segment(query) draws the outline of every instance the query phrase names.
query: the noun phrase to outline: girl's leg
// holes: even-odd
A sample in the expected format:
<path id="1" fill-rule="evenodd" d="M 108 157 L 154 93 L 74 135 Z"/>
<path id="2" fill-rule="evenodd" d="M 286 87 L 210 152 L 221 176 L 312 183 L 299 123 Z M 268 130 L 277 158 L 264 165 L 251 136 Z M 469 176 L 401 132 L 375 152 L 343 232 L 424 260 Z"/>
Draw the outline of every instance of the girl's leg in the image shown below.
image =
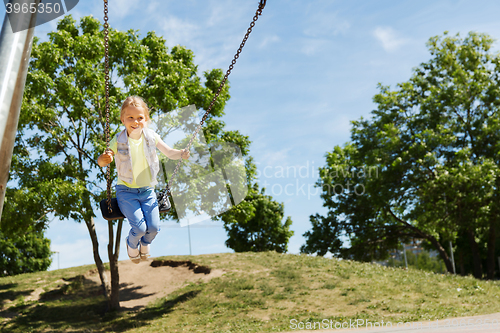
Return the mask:
<path id="1" fill-rule="evenodd" d="M 147 228 L 143 212 L 141 208 L 140 189 L 132 188 L 122 185 L 116 185 L 116 194 L 119 207 L 121 211 L 127 219 L 131 228 L 128 237 L 128 246 L 132 249 L 137 249 L 139 245 L 140 240 L 146 233 Z"/>
<path id="2" fill-rule="evenodd" d="M 145 233 L 140 240 L 142 245 L 149 246 L 153 240 L 156 236 L 159 230 L 159 225 L 160 221 L 158 203 L 156 198 L 156 194 L 153 188 L 151 188 L 141 194 L 141 205 L 145 220 L 147 228 Z"/>

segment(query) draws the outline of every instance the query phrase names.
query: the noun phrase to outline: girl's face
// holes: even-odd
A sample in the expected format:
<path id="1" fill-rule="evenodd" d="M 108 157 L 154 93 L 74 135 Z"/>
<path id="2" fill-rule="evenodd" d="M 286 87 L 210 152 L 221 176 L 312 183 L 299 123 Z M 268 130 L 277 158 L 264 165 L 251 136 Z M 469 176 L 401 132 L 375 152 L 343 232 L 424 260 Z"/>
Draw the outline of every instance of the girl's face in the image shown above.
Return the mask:
<path id="1" fill-rule="evenodd" d="M 121 118 L 122 122 L 126 128 L 129 136 L 137 136 L 141 134 L 143 128 L 148 120 L 145 112 L 143 108 L 139 108 L 131 105 L 124 109 Z"/>

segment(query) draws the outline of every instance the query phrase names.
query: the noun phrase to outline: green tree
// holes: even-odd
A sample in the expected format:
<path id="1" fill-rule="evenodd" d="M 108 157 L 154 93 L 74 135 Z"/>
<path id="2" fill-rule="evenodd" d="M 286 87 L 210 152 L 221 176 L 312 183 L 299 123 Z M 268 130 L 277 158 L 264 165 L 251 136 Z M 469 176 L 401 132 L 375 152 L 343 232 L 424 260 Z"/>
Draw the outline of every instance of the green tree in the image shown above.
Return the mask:
<path id="1" fill-rule="evenodd" d="M 387 258 L 387 248 L 397 248 L 398 243 L 413 238 L 425 239 L 439 254 L 451 273 L 452 265 L 445 244 L 456 241 L 459 235 L 464 235 L 473 260 L 474 275 L 479 278 L 483 277 L 481 247 L 486 246 L 487 278 L 492 278 L 494 272 L 497 234 L 500 218 L 498 207 L 500 132 L 499 100 L 500 88 L 499 82 L 500 56 L 491 52 L 493 41 L 488 35 L 470 32 L 466 38 L 443 36 L 431 37 L 427 45 L 433 58 L 415 68 L 409 81 L 398 84 L 396 91 L 379 84 L 380 92 L 373 98 L 377 106 L 370 120 L 353 121 L 350 143 L 327 154 L 327 165 L 320 169 L 320 179 L 316 185 L 324 187 L 322 196 L 334 219 L 330 218 L 335 234 L 335 241 L 326 247 L 327 251 L 366 260 Z M 308 235 L 304 250 L 317 252 L 312 230 Z M 349 240 L 348 246 L 341 245 L 345 240 Z M 368 170 L 378 171 L 369 175 Z"/>
<path id="2" fill-rule="evenodd" d="M 112 310 L 118 308 L 118 279 L 117 262 L 122 221 L 118 221 L 116 241 L 113 222 L 108 222 L 109 238 L 108 251 L 112 281 L 110 290 L 98 249 L 98 240 L 94 221 L 96 204 L 105 197 L 105 171 L 97 166 L 96 159 L 105 149 L 105 117 L 103 45 L 102 25 L 93 17 L 83 17 L 78 25 L 71 16 L 66 16 L 57 24 L 57 31 L 49 33 L 49 42 L 34 41 L 18 130 L 18 145 L 16 149 L 24 151 L 23 162 L 27 170 L 30 166 L 34 172 L 26 172 L 26 176 L 49 178 L 54 171 L 60 176 L 53 179 L 55 187 L 47 186 L 46 191 L 52 190 L 56 196 L 61 196 L 63 205 L 56 205 L 50 208 L 56 216 L 86 223 L 92 242 L 94 258 L 103 285 L 109 298 Z M 110 66 L 111 70 L 110 105 L 111 137 L 119 131 L 119 107 L 126 96 L 134 94 L 145 97 L 152 108 L 152 117 L 158 112 L 166 112 L 192 103 L 201 109 L 207 109 L 223 77 L 222 70 L 215 69 L 204 73 L 205 83 L 198 77 L 193 52 L 179 45 L 168 51 L 164 39 L 150 31 L 141 39 L 138 32 L 130 30 L 126 32 L 110 29 Z M 222 116 L 225 104 L 229 97 L 228 84 L 221 93 L 206 121 L 210 125 L 212 118 Z M 115 170 L 113 165 L 111 177 L 115 179 Z M 43 192 L 38 194 L 42 198 L 49 194 Z"/>
<path id="3" fill-rule="evenodd" d="M 284 206 L 273 200 L 271 196 L 264 195 L 264 188 L 258 193 L 258 184 L 255 183 L 245 200 L 225 213 L 221 215 L 221 219 L 224 223 L 224 227 L 228 234 L 227 246 L 236 252 L 255 251 L 253 252 L 270 251 L 275 251 L 279 253 L 286 253 L 289 239 L 293 234 L 293 231 L 289 229 L 292 223 L 292 219 L 288 216 L 284 222 Z"/>
<path id="4" fill-rule="evenodd" d="M 20 274 L 47 270 L 51 263 L 50 239 L 45 238 L 42 231 L 30 230 L 23 235 L 13 235 L 7 236 L 0 230 L 0 276 L 8 276 Z"/>
<path id="5" fill-rule="evenodd" d="M 10 180 L 6 191 L 0 235 L 1 239 L 0 253 L 2 260 L 0 271 L 5 275 L 17 274 L 45 270 L 49 267 L 51 262 L 50 241 L 44 237 L 44 232 L 49 222 L 49 215 L 55 213 L 65 217 L 67 211 L 66 207 L 71 204 L 72 193 L 70 184 L 66 182 L 64 175 L 64 168 L 30 155 L 28 148 L 20 136 L 18 136 L 16 142 L 10 170 Z"/>

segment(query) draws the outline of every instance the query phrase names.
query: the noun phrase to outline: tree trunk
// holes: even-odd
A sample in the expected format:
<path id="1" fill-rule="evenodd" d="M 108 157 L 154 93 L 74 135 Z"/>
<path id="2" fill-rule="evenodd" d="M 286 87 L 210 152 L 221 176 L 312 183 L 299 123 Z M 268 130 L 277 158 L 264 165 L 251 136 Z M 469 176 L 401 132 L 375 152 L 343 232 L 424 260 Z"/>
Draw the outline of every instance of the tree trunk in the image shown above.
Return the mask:
<path id="1" fill-rule="evenodd" d="M 446 266 L 448 272 L 452 274 L 454 273 L 453 269 L 453 265 L 451 259 L 448 255 L 446 251 L 437 240 L 436 238 L 430 235 L 427 235 L 426 239 L 431 242 L 436 250 L 437 250 L 444 262 Z"/>
<path id="2" fill-rule="evenodd" d="M 109 297 L 109 285 L 104 266 L 99 254 L 99 245 L 97 236 L 95 228 L 95 225 L 93 217 L 90 217 L 90 220 L 85 220 L 91 238 L 93 250 L 93 255 L 96 266 L 98 270 L 99 275 L 104 296 L 107 298 Z"/>
<path id="3" fill-rule="evenodd" d="M 487 279 L 491 280 L 494 279 L 495 269 L 495 252 L 496 230 L 496 223 L 495 218 L 491 217 L 490 220 L 490 224 L 488 241 L 487 246 L 488 247 L 487 254 Z"/>
<path id="4" fill-rule="evenodd" d="M 433 236 L 424 232 L 416 227 L 405 221 L 401 219 L 394 214 L 391 209 L 388 209 L 388 212 L 398 221 L 403 224 L 404 227 L 410 230 L 418 236 L 427 240 L 431 243 L 438 252 L 443 260 L 449 273 L 453 274 L 453 266 L 450 258 L 445 250 L 436 238 Z"/>
<path id="5" fill-rule="evenodd" d="M 464 265 L 463 254 L 462 250 L 459 250 L 459 259 L 460 273 L 462 276 L 466 276 L 465 267 Z"/>
<path id="6" fill-rule="evenodd" d="M 476 240 L 475 239 L 474 231 L 470 229 L 469 228 L 466 232 L 469 242 L 470 246 L 470 250 L 472 254 L 473 262 L 473 269 L 474 277 L 478 279 L 481 279 L 483 274 L 482 269 L 481 258 Z"/>
<path id="7" fill-rule="evenodd" d="M 123 221 L 121 218 L 118 222 L 116 240 L 114 252 L 113 251 L 114 236 L 113 233 L 113 222 L 108 220 L 108 233 L 109 237 L 108 248 L 108 254 L 110 266 L 111 280 L 111 291 L 108 304 L 111 311 L 115 311 L 120 309 L 119 298 L 119 280 L 118 261 L 120 245 L 121 232 Z"/>

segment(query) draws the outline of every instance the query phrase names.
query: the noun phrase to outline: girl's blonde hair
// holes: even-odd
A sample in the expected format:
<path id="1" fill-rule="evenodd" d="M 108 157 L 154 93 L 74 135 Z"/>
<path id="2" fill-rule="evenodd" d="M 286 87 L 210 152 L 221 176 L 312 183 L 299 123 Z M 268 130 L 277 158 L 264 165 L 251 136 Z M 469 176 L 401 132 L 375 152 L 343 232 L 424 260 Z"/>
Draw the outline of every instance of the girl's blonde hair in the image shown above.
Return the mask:
<path id="1" fill-rule="evenodd" d="M 149 109 L 146 103 L 141 97 L 137 96 L 130 96 L 125 99 L 125 100 L 122 105 L 121 110 L 120 117 L 122 117 L 125 109 L 129 106 L 133 106 L 138 108 L 142 108 L 144 110 L 146 118 L 148 118 L 145 120 L 150 120 L 149 111 Z"/>

